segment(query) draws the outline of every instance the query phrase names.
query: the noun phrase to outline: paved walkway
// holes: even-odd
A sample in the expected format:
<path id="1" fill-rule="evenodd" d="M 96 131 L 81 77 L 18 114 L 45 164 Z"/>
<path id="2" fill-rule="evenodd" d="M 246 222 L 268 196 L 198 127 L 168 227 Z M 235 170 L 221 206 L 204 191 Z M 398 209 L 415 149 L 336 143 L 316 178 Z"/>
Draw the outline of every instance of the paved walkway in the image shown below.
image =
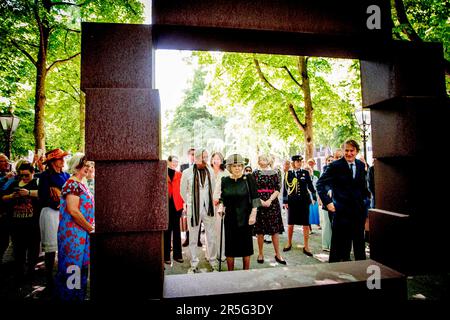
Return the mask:
<path id="1" fill-rule="evenodd" d="M 51 299 L 41 292 L 45 287 L 44 265 L 42 259 L 37 266 L 36 276 L 33 282 L 33 286 L 29 284 L 24 286 L 19 290 L 15 289 L 12 275 L 13 273 L 13 267 L 12 248 L 10 246 L 0 266 L 0 301 L 11 300 L 15 301 L 20 300 L 47 300 Z M 449 299 L 450 295 L 450 274 L 439 274 L 435 275 L 426 275 L 411 277 L 408 278 L 408 298 L 414 300 L 442 300 Z M 313 232 L 310 236 L 310 248 L 314 255 L 313 257 L 309 257 L 302 253 L 303 236 L 302 228 L 298 226 L 294 227 L 293 245 L 291 251 L 287 252 L 281 252 L 282 256 L 287 262 L 287 266 L 293 266 L 322 263 L 327 263 L 328 259 L 328 252 L 322 251 L 321 238 L 321 230 L 315 225 L 313 225 Z M 256 238 L 254 238 L 254 253 L 251 257 L 251 261 L 250 268 L 279 268 L 284 266 L 276 262 L 274 258 L 274 251 L 272 243 L 264 243 L 264 263 L 260 264 L 256 261 L 258 254 Z M 169 265 L 164 263 L 165 271 L 165 275 L 169 275 L 186 273 L 190 267 L 190 254 L 188 248 L 183 247 L 183 263 L 173 262 Z M 205 258 L 204 255 L 206 248 L 204 244 L 200 254 L 199 272 L 212 272 L 211 268 Z M 284 247 L 287 241 L 287 230 L 280 237 L 280 251 Z M 235 262 L 235 270 L 242 270 L 242 259 L 237 258 Z M 226 272 L 226 262 L 222 263 L 222 272 Z M 284 212 L 282 215 L 286 227 L 286 216 Z M 204 243 L 204 234 L 202 234 L 202 242 Z M 367 248 L 367 257 L 369 253 Z"/>
<path id="2" fill-rule="evenodd" d="M 287 266 L 293 266 L 328 262 L 328 253 L 322 250 L 322 232 L 317 225 L 312 225 L 313 231 L 310 235 L 309 242 L 310 249 L 314 255 L 312 258 L 303 253 L 303 230 L 301 226 L 295 226 L 294 230 L 292 250 L 285 252 L 281 252 L 287 241 L 287 230 L 286 215 L 283 210 L 282 216 L 286 231 L 280 235 L 280 252 L 282 256 L 287 263 Z M 272 243 L 264 243 L 264 264 L 257 263 L 258 251 L 258 244 L 255 236 L 253 240 L 254 253 L 251 258 L 250 268 L 266 268 L 285 267 L 275 261 L 275 252 Z M 165 275 L 188 273 L 187 272 L 190 267 L 190 252 L 188 247 L 182 247 L 184 263 L 179 263 L 174 261 L 169 265 L 165 263 Z M 205 244 L 205 235 L 201 234 L 201 240 L 203 246 L 200 250 L 200 261 L 198 267 L 200 272 L 211 272 L 212 270 L 205 258 L 206 247 Z M 242 258 L 236 258 L 235 263 L 235 270 L 242 270 Z M 222 271 L 227 271 L 226 262 L 222 262 Z M 266 240 L 271 239 L 267 235 Z"/>

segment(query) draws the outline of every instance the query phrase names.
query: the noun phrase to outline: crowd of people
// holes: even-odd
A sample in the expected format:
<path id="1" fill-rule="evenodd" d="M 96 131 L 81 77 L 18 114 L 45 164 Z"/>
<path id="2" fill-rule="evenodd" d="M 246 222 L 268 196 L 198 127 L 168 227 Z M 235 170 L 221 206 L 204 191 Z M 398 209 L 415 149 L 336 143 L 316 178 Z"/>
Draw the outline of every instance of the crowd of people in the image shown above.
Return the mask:
<path id="1" fill-rule="evenodd" d="M 250 268 L 250 256 L 254 254 L 253 240 L 255 236 L 257 244 L 257 263 L 264 263 L 264 243 L 272 243 L 275 253 L 274 260 L 281 265 L 287 264 L 281 253 L 292 250 L 294 226 L 299 224 L 303 229 L 303 254 L 313 257 L 309 244 L 309 236 L 312 231 L 311 225 L 317 225 L 322 231 L 322 250 L 330 252 L 329 262 L 349 261 L 352 247 L 356 260 L 365 259 L 365 228 L 372 195 L 369 191 L 369 178 L 373 180 L 373 167 L 369 168 L 363 158 L 356 159 L 360 146 L 353 140 L 344 142 L 343 149 L 337 149 L 334 154 L 327 157 L 322 171 L 317 170 L 315 159 L 309 159 L 305 162 L 301 155 L 293 155 L 290 160 L 283 161 L 281 165 L 275 166 L 273 157 L 269 155 L 259 155 L 257 163 L 257 168 L 253 169 L 241 154 L 232 154 L 225 159 L 221 153 L 215 151 L 210 158 L 206 149 L 188 149 L 188 163 L 182 164 L 178 172 L 179 158 L 173 155 L 168 158 L 169 215 L 169 227 L 164 236 L 164 262 L 171 265 L 170 249 L 173 248 L 173 261 L 183 262 L 181 246 L 188 246 L 190 253 L 190 273 L 198 272 L 198 247 L 202 246 L 200 235 L 203 229 L 206 244 L 206 258 L 213 270 L 221 269 L 221 263 L 226 261 L 228 271 L 234 270 L 235 258 L 242 258 L 244 270 Z M 287 211 L 287 242 L 280 251 L 279 235 L 285 231 L 281 210 Z M 186 228 L 186 241 L 182 245 L 180 232 Z M 181 218 L 182 225 L 187 222 L 187 228 L 179 227 Z"/>
<path id="2" fill-rule="evenodd" d="M 45 291 L 50 297 L 62 300 L 84 300 L 86 296 L 90 249 L 89 233 L 94 232 L 94 180 L 95 174 L 94 163 L 87 160 L 82 152 L 72 155 L 66 166 L 65 159 L 70 154 L 58 148 L 41 155 L 37 154 L 32 161 L 21 159 L 12 165 L 6 155 L 0 153 L 0 190 L 1 194 L 0 205 L 0 261 L 9 245 L 10 237 L 13 246 L 14 266 L 14 286 L 20 291 L 24 285 L 33 283 L 35 276 L 37 262 L 41 252 L 44 254 L 46 281 Z M 58 254 L 58 267 L 55 275 L 54 268 L 57 252 Z"/>
<path id="3" fill-rule="evenodd" d="M 234 270 L 236 258 L 242 258 L 243 270 L 250 269 L 250 257 L 254 254 L 253 239 L 257 242 L 257 263 L 265 264 L 264 243 L 271 243 L 275 252 L 273 259 L 280 265 L 288 264 L 281 254 L 292 249 L 295 224 L 303 227 L 303 253 L 310 258 L 314 255 L 308 243 L 312 224 L 322 229 L 322 250 L 330 252 L 329 262 L 349 261 L 352 248 L 356 260 L 365 259 L 365 233 L 368 209 L 375 202 L 369 190 L 373 192 L 373 165 L 370 169 L 362 159 L 356 159 L 360 146 L 353 140 L 349 140 L 331 156 L 327 157 L 322 171 L 317 170 L 315 159 L 305 161 L 301 155 L 295 155 L 275 166 L 273 155 L 259 155 L 256 168 L 252 168 L 245 157 L 239 154 L 231 154 L 226 158 L 218 151 L 210 156 L 206 149 L 188 149 L 188 162 L 179 166 L 179 157 L 172 155 L 167 158 L 168 208 L 168 228 L 164 233 L 164 263 L 184 263 L 182 246 L 188 247 L 190 254 L 190 273 L 198 273 L 200 236 L 204 232 L 206 248 L 205 256 L 213 270 L 221 270 L 225 261 L 229 271 Z M 82 152 L 70 155 L 59 148 L 35 157 L 34 161 L 19 160 L 13 169 L 7 157 L 0 153 L 0 259 L 4 255 L 11 237 L 14 257 L 14 279 L 18 289 L 26 282 L 32 282 L 40 252 L 44 255 L 47 293 L 62 300 L 84 300 L 86 296 L 90 255 L 90 234 L 95 231 L 94 208 L 94 163 L 87 160 Z M 279 235 L 287 229 L 287 241 L 281 248 Z M 282 219 L 283 209 L 287 214 L 287 228 Z M 183 245 L 181 234 L 184 230 L 186 234 Z M 58 269 L 54 273 L 56 255 Z"/>

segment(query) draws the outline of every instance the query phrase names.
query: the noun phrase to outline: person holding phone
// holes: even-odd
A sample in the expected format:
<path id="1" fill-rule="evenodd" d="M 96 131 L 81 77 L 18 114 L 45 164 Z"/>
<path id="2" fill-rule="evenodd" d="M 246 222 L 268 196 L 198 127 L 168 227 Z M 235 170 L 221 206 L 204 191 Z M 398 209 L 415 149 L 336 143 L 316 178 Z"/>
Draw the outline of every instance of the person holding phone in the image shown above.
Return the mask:
<path id="1" fill-rule="evenodd" d="M 8 209 L 11 219 L 11 233 L 15 263 L 15 277 L 17 287 L 23 284 L 25 273 L 32 279 L 34 274 L 34 268 L 37 262 L 39 251 L 40 240 L 39 221 L 39 215 L 38 188 L 37 182 L 34 178 L 34 169 L 31 163 L 23 161 L 17 169 L 19 179 L 15 180 L 9 187 L 2 198 L 3 201 L 8 204 Z M 26 262 L 28 268 L 25 272 Z"/>

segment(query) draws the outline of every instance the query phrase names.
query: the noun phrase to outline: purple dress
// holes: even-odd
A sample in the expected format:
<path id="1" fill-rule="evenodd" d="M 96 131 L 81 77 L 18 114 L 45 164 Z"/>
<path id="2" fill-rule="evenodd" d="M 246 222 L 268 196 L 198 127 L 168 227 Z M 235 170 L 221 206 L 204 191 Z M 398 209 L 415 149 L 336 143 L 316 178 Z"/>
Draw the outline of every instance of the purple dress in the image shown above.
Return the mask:
<path id="1" fill-rule="evenodd" d="M 67 210 L 67 205 L 66 196 L 70 194 L 80 197 L 79 209 L 84 217 L 90 224 L 94 224 L 94 199 L 88 188 L 82 183 L 70 178 L 64 185 L 61 192 L 60 217 L 60 221 L 58 231 L 58 272 L 56 277 L 57 293 L 60 299 L 72 301 L 77 300 L 81 301 L 85 299 L 87 286 L 88 273 L 88 269 L 90 261 L 90 240 L 88 232 L 77 224 Z"/>
<path id="2" fill-rule="evenodd" d="M 277 197 L 271 203 L 270 207 L 259 207 L 258 210 L 256 221 L 254 229 L 254 234 L 266 234 L 271 235 L 284 232 L 284 227 L 281 215 L 281 208 Z M 278 172 L 274 170 L 268 170 L 264 171 L 260 170 L 254 170 L 253 175 L 256 182 L 258 194 L 261 200 L 267 201 L 275 191 L 280 191 L 281 184 L 280 181 L 280 176 Z"/>

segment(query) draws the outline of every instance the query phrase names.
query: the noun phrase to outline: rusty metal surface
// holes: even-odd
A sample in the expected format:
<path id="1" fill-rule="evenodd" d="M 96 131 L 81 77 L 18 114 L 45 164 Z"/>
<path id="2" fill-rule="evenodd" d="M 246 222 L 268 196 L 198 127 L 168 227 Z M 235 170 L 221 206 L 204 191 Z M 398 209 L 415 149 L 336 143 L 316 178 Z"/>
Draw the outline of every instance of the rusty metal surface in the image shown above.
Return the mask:
<path id="1" fill-rule="evenodd" d="M 100 88 L 98 89 L 86 89 L 86 141 L 87 147 L 86 154 L 89 159 L 94 161 L 103 160 L 159 160 L 160 156 L 160 102 L 158 90 L 122 88 Z"/>
<path id="2" fill-rule="evenodd" d="M 128 162 L 102 161 L 96 163 L 96 232 L 100 233 L 166 230 L 168 225 L 168 218 L 167 165 L 166 161 L 138 161 Z"/>
<path id="3" fill-rule="evenodd" d="M 157 25 L 171 25 L 249 29 L 281 31 L 322 34 L 356 34 L 362 36 L 370 36 L 374 34 L 383 34 L 385 38 L 390 38 L 390 5 L 388 0 L 357 0 L 337 1 L 315 0 L 317 1 L 301 0 L 294 1 L 288 0 L 216 0 L 212 1 L 192 0 L 154 0 L 152 4 L 152 24 Z M 371 5 L 376 5 L 380 8 L 381 30 L 370 30 L 367 26 L 367 18 L 371 15 L 366 12 Z"/>
<path id="4" fill-rule="evenodd" d="M 81 87 L 83 91 L 87 88 L 152 88 L 152 79 L 154 58 L 153 56 L 151 26 L 147 25 L 115 24 L 101 23 L 82 23 L 81 72 Z"/>
<path id="5" fill-rule="evenodd" d="M 91 281 L 91 296 L 93 300 L 98 301 L 134 301 L 132 302 L 144 301 L 151 298 L 161 298 L 162 294 L 163 278 L 163 263 L 161 254 L 162 248 L 162 231 L 156 231 L 154 232 L 134 233 L 96 234 L 93 239 L 92 254 Z"/>

